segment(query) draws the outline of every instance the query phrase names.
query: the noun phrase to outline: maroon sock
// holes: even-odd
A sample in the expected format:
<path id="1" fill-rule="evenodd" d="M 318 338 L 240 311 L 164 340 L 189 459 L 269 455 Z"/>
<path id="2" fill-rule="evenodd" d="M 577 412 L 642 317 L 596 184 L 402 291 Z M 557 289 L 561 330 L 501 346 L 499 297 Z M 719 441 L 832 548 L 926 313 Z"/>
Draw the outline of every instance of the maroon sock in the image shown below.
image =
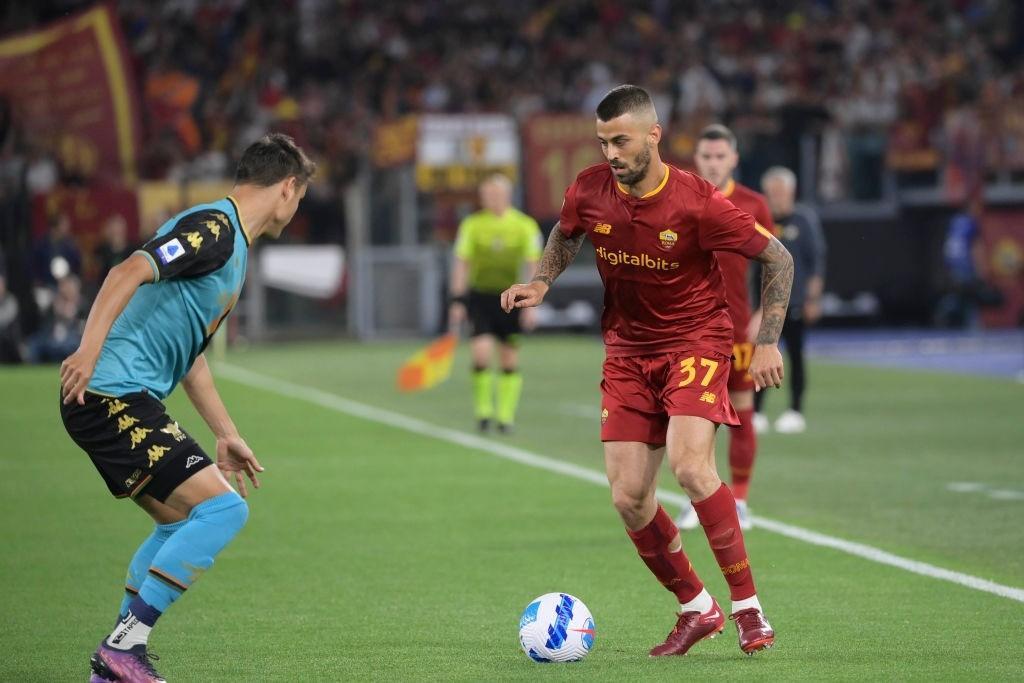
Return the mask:
<path id="1" fill-rule="evenodd" d="M 641 558 L 659 581 L 670 591 L 675 594 L 680 603 L 688 602 L 700 594 L 704 587 L 694 570 L 689 560 L 681 548 L 674 552 L 669 552 L 669 545 L 679 532 L 672 519 L 663 508 L 659 505 L 653 520 L 646 526 L 638 531 L 626 530 L 635 545 Z"/>
<path id="2" fill-rule="evenodd" d="M 756 453 L 757 439 L 753 424 L 753 409 L 738 411 L 741 424 L 730 429 L 729 461 L 731 472 L 731 488 L 735 498 L 741 500 L 747 500 L 749 481 L 751 477 Z"/>
<path id="3" fill-rule="evenodd" d="M 709 497 L 693 504 L 717 561 L 730 588 L 732 601 L 751 598 L 756 592 L 746 550 L 735 507 L 735 500 L 731 491 L 723 484 L 716 492 Z"/>

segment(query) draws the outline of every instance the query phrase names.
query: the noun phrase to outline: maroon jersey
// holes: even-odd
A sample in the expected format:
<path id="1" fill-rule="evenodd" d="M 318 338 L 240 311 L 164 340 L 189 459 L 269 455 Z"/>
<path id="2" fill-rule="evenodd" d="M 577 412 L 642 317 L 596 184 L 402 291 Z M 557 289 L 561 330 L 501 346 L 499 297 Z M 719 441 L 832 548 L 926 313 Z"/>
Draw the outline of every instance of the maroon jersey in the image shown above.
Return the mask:
<path id="1" fill-rule="evenodd" d="M 746 331 L 751 315 L 749 298 L 748 272 L 749 259 L 736 253 L 722 252 L 717 255 L 725 281 L 730 316 L 733 324 L 735 341 L 742 342 L 746 341 Z M 769 209 L 763 195 L 731 179 L 721 193 L 740 209 L 752 215 L 759 224 L 773 234 L 774 227 Z"/>
<path id="2" fill-rule="evenodd" d="M 560 217 L 560 228 L 567 237 L 586 233 L 596 251 L 598 268 L 605 290 L 602 326 L 607 356 L 632 356 L 696 348 L 714 350 L 729 358 L 733 342 L 732 324 L 728 314 L 725 283 L 714 251 L 732 251 L 751 258 L 767 246 L 771 234 L 756 224 L 754 218 L 731 203 L 711 184 L 696 175 L 666 165 L 666 175 L 657 188 L 641 198 L 634 197 L 616 181 L 608 164 L 601 164 L 584 169 L 567 191 Z"/>

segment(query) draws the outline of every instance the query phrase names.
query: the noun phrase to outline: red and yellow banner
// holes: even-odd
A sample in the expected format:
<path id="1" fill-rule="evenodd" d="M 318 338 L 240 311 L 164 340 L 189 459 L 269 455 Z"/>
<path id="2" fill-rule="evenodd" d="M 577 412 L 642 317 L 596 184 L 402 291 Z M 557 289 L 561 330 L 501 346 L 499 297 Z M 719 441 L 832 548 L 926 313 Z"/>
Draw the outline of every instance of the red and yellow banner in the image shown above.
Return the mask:
<path id="1" fill-rule="evenodd" d="M 29 140 L 50 150 L 70 172 L 85 178 L 134 182 L 137 176 L 136 159 L 140 138 L 138 100 L 128 67 L 127 51 L 116 15 L 108 5 L 99 5 L 82 13 L 51 24 L 45 28 L 0 40 L 0 95 L 11 104 L 15 123 L 26 133 Z"/>
<path id="2" fill-rule="evenodd" d="M 996 308 L 982 310 L 981 318 L 986 328 L 1017 327 L 1024 318 L 1024 211 L 1017 209 L 986 209 L 981 221 L 981 237 L 985 266 L 984 280 L 999 291 L 1003 298 L 1003 304 Z"/>
<path id="3" fill-rule="evenodd" d="M 526 182 L 526 212 L 540 220 L 555 219 L 559 215 L 565 191 L 581 170 L 603 160 L 597 140 L 594 117 L 570 114 L 542 114 L 532 117 L 523 128 L 523 142 L 526 166 L 530 171 L 524 174 Z"/>

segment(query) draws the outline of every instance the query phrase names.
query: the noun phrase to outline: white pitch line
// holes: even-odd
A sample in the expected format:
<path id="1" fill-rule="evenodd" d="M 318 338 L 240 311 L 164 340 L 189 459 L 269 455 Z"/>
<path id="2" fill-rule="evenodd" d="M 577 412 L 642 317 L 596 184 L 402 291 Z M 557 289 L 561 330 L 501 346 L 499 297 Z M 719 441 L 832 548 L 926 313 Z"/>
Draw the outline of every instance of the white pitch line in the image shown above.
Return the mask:
<path id="1" fill-rule="evenodd" d="M 341 397 L 318 389 L 267 376 L 231 364 L 217 363 L 218 375 L 246 385 L 311 403 L 356 417 L 485 452 L 525 465 L 557 473 L 603 486 L 609 485 L 604 473 L 545 456 L 475 435 L 440 426 L 415 418 Z M 999 584 L 988 580 L 899 556 L 880 549 L 762 517 L 757 515 L 754 520 L 758 528 L 811 544 L 836 550 L 878 563 L 1024 603 L 1024 589 Z M 683 506 L 688 500 L 682 493 L 658 489 L 657 496 L 661 500 Z"/>

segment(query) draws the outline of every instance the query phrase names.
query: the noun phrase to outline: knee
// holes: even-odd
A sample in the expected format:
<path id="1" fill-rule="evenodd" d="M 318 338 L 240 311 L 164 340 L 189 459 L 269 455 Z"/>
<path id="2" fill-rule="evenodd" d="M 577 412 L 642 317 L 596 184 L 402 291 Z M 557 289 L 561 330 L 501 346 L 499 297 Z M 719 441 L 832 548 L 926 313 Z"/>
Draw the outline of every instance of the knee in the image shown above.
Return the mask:
<path id="1" fill-rule="evenodd" d="M 242 529 L 247 521 L 249 513 L 248 503 L 235 491 L 231 491 L 205 501 L 194 507 L 190 515 L 190 519 L 204 518 L 210 522 L 226 530 L 236 533 Z"/>
<path id="2" fill-rule="evenodd" d="M 700 457 L 694 455 L 694 457 L 684 457 L 673 465 L 673 472 L 679 484 L 689 491 L 703 490 L 705 482 L 710 478 L 717 478 L 717 473 Z"/>
<path id="3" fill-rule="evenodd" d="M 642 517 L 644 512 L 648 506 L 648 499 L 650 496 L 646 495 L 642 492 L 619 487 L 613 487 L 612 492 L 612 501 L 614 506 L 622 518 L 627 522 L 634 521 Z"/>

